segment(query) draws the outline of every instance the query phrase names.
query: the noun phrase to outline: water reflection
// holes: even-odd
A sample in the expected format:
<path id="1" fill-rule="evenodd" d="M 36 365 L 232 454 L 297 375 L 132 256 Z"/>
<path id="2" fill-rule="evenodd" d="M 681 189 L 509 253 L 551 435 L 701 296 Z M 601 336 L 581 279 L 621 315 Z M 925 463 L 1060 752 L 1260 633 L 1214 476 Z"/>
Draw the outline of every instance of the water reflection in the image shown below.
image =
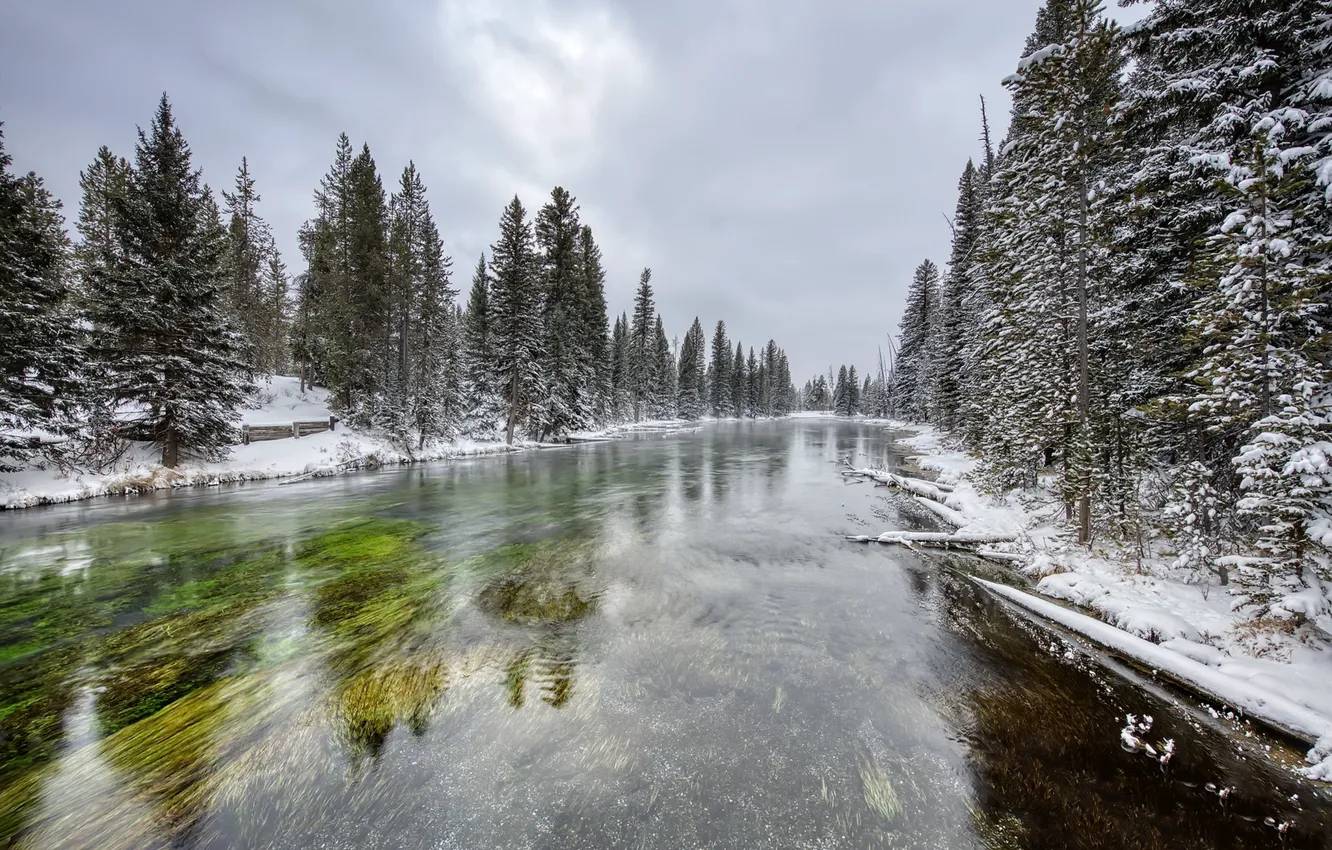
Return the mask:
<path id="1" fill-rule="evenodd" d="M 145 499 L 99 513 L 73 508 L 17 516 L 0 531 L 0 842 L 22 847 L 683 847 L 1277 846 L 1261 815 L 1292 820 L 1291 847 L 1321 836 L 1315 795 L 1298 811 L 1270 790 L 1289 783 L 1130 687 L 1064 664 L 971 589 L 913 555 L 844 545 L 848 511 L 870 516 L 879 494 L 842 484 L 835 465 L 842 456 L 887 466 L 899 462 L 887 437 L 869 425 L 807 421 L 722 425 L 700 433 L 424 467 L 290 487 L 261 487 Z M 1170 773 L 1117 747 L 1117 716 L 1148 710 L 1181 747 Z M 1203 787 L 1213 780 L 1245 790 L 1222 816 Z"/>

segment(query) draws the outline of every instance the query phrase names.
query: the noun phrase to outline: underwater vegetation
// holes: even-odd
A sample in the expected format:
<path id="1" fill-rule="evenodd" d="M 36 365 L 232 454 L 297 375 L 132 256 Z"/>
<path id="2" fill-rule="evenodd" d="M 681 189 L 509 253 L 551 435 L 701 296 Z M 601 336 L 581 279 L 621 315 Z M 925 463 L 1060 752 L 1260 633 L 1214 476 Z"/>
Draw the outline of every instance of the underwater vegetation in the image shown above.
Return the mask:
<path id="1" fill-rule="evenodd" d="M 576 644 L 565 629 L 596 611 L 597 595 L 580 587 L 591 573 L 591 544 L 572 535 L 500 546 L 467 559 L 453 560 L 427 546 L 432 526 L 410 520 L 356 517 L 301 531 L 295 539 L 238 533 L 233 518 L 224 514 L 199 525 L 121 523 L 94 528 L 43 562 L 31 552 L 0 566 L 0 846 L 41 847 L 53 840 L 110 847 L 159 846 L 192 830 L 219 801 L 242 799 L 250 781 L 238 765 L 258 766 L 259 752 L 278 751 L 283 729 L 302 728 L 300 758 L 337 773 L 331 759 L 377 759 L 396 727 L 423 736 L 452 682 L 450 654 L 441 641 L 463 592 L 501 625 L 539 629 L 515 652 L 512 635 L 485 656 L 497 658 L 505 703 L 519 709 L 533 683 L 543 704 L 559 709 L 572 699 Z"/>

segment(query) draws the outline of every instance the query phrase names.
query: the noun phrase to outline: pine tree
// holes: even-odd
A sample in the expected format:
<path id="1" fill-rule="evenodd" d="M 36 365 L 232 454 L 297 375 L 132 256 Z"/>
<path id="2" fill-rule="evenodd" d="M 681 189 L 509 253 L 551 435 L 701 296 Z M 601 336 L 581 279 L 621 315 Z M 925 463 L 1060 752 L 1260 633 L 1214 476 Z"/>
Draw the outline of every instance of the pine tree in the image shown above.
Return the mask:
<path id="1" fill-rule="evenodd" d="M 652 357 L 654 364 L 652 372 L 654 381 L 649 392 L 650 416 L 655 419 L 673 419 L 677 414 L 676 402 L 677 390 L 677 369 L 670 342 L 666 334 L 661 316 L 657 314 L 653 339 Z"/>
<path id="2" fill-rule="evenodd" d="M 700 320 L 696 317 L 681 347 L 679 359 L 677 410 L 681 419 L 694 420 L 701 418 L 705 411 L 705 401 L 703 397 L 705 372 L 705 354 L 706 342 Z"/>
<path id="3" fill-rule="evenodd" d="M 939 275 L 937 265 L 926 259 L 917 268 L 908 292 L 906 308 L 901 321 L 901 343 L 897 359 L 894 386 L 894 405 L 899 414 L 909 421 L 927 421 L 931 404 L 930 368 L 931 342 L 936 331 L 936 315 L 938 300 Z"/>
<path id="4" fill-rule="evenodd" d="M 712 415 L 717 418 L 733 415 L 731 375 L 733 360 L 724 320 L 718 320 L 712 339 L 712 355 L 710 367 L 711 378 L 710 387 L 710 403 Z"/>
<path id="5" fill-rule="evenodd" d="M 114 217 L 115 199 L 124 196 L 131 168 L 125 158 L 115 156 L 106 146 L 102 146 L 89 166 L 80 173 L 79 185 L 82 194 L 77 228 L 81 239 L 74 249 L 74 262 L 80 292 L 86 288 L 86 284 L 98 270 L 103 268 L 107 257 L 114 258 L 117 244 Z"/>
<path id="6" fill-rule="evenodd" d="M 500 238 L 491 248 L 490 270 L 492 293 L 493 336 L 495 355 L 495 380 L 507 407 L 506 439 L 511 444 L 520 423 L 529 426 L 542 421 L 543 377 L 541 366 L 543 352 L 542 339 L 543 333 L 541 287 L 531 225 L 519 199 L 515 196 L 505 209 L 500 222 Z"/>
<path id="7" fill-rule="evenodd" d="M 70 248 L 59 201 L 53 198 L 35 173 L 16 178 L 9 170 L 11 159 L 5 150 L 3 133 L 0 129 L 0 339 L 5 340 L 0 347 L 0 471 L 14 471 L 31 456 L 33 449 L 27 438 L 35 432 L 59 433 L 69 431 L 80 358 L 74 331 L 69 276 Z"/>
<path id="8" fill-rule="evenodd" d="M 258 330 L 259 335 L 255 343 L 258 348 L 259 362 L 267 372 L 285 374 L 292 360 L 288 345 L 292 322 L 288 272 L 279 251 L 273 245 L 268 253 L 264 266 L 264 276 L 260 282 L 262 305 L 260 312 L 261 320 Z"/>
<path id="9" fill-rule="evenodd" d="M 618 421 L 628 421 L 634 418 L 634 396 L 636 383 L 633 368 L 632 342 L 628 315 L 623 313 L 616 320 L 612 336 L 611 399 L 613 418 Z"/>
<path id="10" fill-rule="evenodd" d="M 595 420 L 603 422 L 615 417 L 612 399 L 612 354 L 605 293 L 606 276 L 602 263 L 602 255 L 589 226 L 583 225 L 579 233 L 578 256 L 580 293 L 579 304 L 581 312 L 579 332 L 580 352 L 584 372 L 592 376 L 591 405 Z"/>
<path id="11" fill-rule="evenodd" d="M 1293 245 L 1325 255 L 1332 241 L 1315 222 L 1302 220 L 1297 209 L 1311 175 L 1289 166 L 1271 132 L 1261 125 L 1246 160 L 1236 160 L 1231 177 L 1236 206 L 1212 242 L 1217 255 L 1206 267 L 1189 323 L 1202 341 L 1204 356 L 1189 376 L 1199 390 L 1187 401 L 1187 410 L 1214 433 L 1242 435 L 1245 442 L 1233 461 L 1241 478 L 1240 514 L 1255 521 L 1263 560 L 1239 570 L 1239 591 L 1258 613 L 1267 612 L 1286 595 L 1307 586 L 1316 566 L 1309 534 L 1312 522 L 1325 516 L 1332 501 L 1332 471 L 1326 452 L 1329 425 L 1326 306 L 1324 294 L 1332 283 L 1332 266 L 1308 264 Z"/>
<path id="12" fill-rule="evenodd" d="M 654 315 L 653 291 L 650 283 L 652 270 L 645 268 L 641 275 L 635 301 L 634 312 L 629 334 L 629 382 L 634 421 L 640 421 L 651 405 L 651 394 L 657 384 L 656 370 L 659 363 L 656 353 L 656 342 L 654 332 Z"/>
<path id="13" fill-rule="evenodd" d="M 597 377 L 594 363 L 588 352 L 588 329 L 585 325 L 587 310 L 581 302 L 588 292 L 583 283 L 580 247 L 582 232 L 576 199 L 560 186 L 552 190 L 550 199 L 537 214 L 533 228 L 539 253 L 545 338 L 543 371 L 546 380 L 545 399 L 540 431 L 544 435 L 590 427 L 596 416 L 595 390 Z"/>
<path id="14" fill-rule="evenodd" d="M 387 197 L 367 144 L 352 162 L 350 171 L 349 268 L 342 308 L 348 322 L 342 348 L 345 383 L 342 389 L 345 408 L 355 421 L 366 425 L 375 423 L 393 372 L 392 294 L 389 282 L 388 215 Z"/>
<path id="15" fill-rule="evenodd" d="M 496 355 L 494 346 L 493 309 L 491 303 L 490 280 L 484 255 L 479 258 L 473 278 L 465 313 L 462 318 L 461 343 L 461 381 L 464 413 L 462 425 L 463 434 L 483 439 L 495 436 L 498 432 L 498 423 L 504 411 L 495 374 Z"/>
<path id="16" fill-rule="evenodd" d="M 256 206 L 260 198 L 249 170 L 247 158 L 243 158 L 235 179 L 235 192 L 223 192 L 224 212 L 228 220 L 228 237 L 224 260 L 226 294 L 232 323 L 245 341 L 245 360 L 253 373 L 271 372 L 271 365 L 262 361 L 262 328 L 266 323 L 265 312 L 269 304 L 264 297 L 263 279 L 267 260 L 273 249 L 273 238 L 266 222 L 258 215 Z"/>
<path id="17" fill-rule="evenodd" d="M 953 238 L 948 272 L 940 289 L 930 359 L 934 385 L 932 392 L 937 423 L 946 430 L 959 426 L 965 385 L 961 379 L 965 364 L 964 352 L 977 317 L 969 314 L 968 307 L 973 304 L 974 272 L 981 214 L 979 186 L 980 177 L 969 159 L 957 186 L 959 195 L 952 227 Z"/>
<path id="18" fill-rule="evenodd" d="M 740 341 L 737 341 L 731 369 L 731 394 L 732 414 L 738 418 L 743 418 L 751 413 L 748 407 L 748 397 L 749 375 L 743 347 Z"/>
<path id="19" fill-rule="evenodd" d="M 140 411 L 140 423 L 162 450 L 162 464 L 174 468 L 186 453 L 210 458 L 220 456 L 236 437 L 232 422 L 250 386 L 245 378 L 240 337 L 227 322 L 220 267 L 226 240 L 215 201 L 191 164 L 189 150 L 164 94 L 148 133 L 140 129 L 135 165 L 124 196 L 114 202 L 119 259 L 94 275 L 90 294 L 96 331 L 93 352 L 102 365 L 108 394 L 114 401 L 132 404 Z"/>
<path id="20" fill-rule="evenodd" d="M 383 397 L 376 402 L 375 419 L 377 426 L 403 447 L 408 447 L 413 418 L 415 387 L 412 374 L 411 327 L 417 308 L 416 295 L 423 278 L 426 246 L 425 227 L 428 214 L 424 186 L 412 162 L 402 172 L 398 188 L 389 199 L 388 213 L 389 217 L 388 264 L 385 283 L 386 329 L 389 349 L 383 367 Z M 439 320 L 437 315 L 433 324 L 438 334 Z"/>
<path id="21" fill-rule="evenodd" d="M 418 434 L 418 447 L 422 448 L 430 442 L 452 440 L 458 432 L 461 416 L 461 378 L 459 340 L 460 331 L 451 279 L 452 258 L 444 254 L 443 245 L 422 191 L 420 217 L 413 220 L 406 202 L 398 209 L 405 219 L 400 226 L 411 227 L 411 253 L 420 252 L 419 264 L 410 264 L 414 272 L 408 297 L 411 308 L 408 316 L 406 350 L 408 359 L 406 374 L 411 422 Z M 422 184 L 411 163 L 403 177 L 404 190 L 410 182 L 414 189 Z"/>
<path id="22" fill-rule="evenodd" d="M 756 418 L 760 413 L 760 389 L 762 376 L 760 372 L 760 367 L 752 345 L 749 351 L 746 369 L 747 386 L 746 391 L 746 410 L 749 418 Z"/>
<path id="23" fill-rule="evenodd" d="M 302 388 L 318 383 L 329 387 L 345 409 L 348 396 L 347 347 L 351 326 L 348 292 L 351 286 L 351 173 L 353 154 L 349 137 L 344 133 L 339 136 L 334 162 L 315 193 L 317 216 L 302 226 L 299 239 L 307 270 L 299 279 L 297 317 L 293 335 L 293 354 L 301 363 Z"/>
<path id="24" fill-rule="evenodd" d="M 844 364 L 838 372 L 833 393 L 833 411 L 840 416 L 846 416 L 851 414 L 851 402 L 848 384 L 848 371 Z"/>

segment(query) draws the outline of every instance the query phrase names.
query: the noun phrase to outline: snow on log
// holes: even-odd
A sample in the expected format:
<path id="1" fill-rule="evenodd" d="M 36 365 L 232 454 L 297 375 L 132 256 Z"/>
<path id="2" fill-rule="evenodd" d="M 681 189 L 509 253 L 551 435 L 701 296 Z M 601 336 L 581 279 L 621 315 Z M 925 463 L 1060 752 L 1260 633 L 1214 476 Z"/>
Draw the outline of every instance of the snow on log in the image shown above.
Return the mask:
<path id="1" fill-rule="evenodd" d="M 974 532 L 922 532 L 890 531 L 877 536 L 869 535 L 850 535 L 845 539 L 856 542 L 907 545 L 914 544 L 943 547 L 960 546 L 969 547 L 979 545 L 1012 542 L 1018 538 L 1013 534 Z"/>
<path id="2" fill-rule="evenodd" d="M 945 522 L 955 527 L 959 528 L 968 524 L 968 520 L 960 512 L 941 503 L 921 496 L 913 496 L 914 500 L 923 507 L 930 511 Z"/>
<path id="3" fill-rule="evenodd" d="M 1003 552 L 987 549 L 981 549 L 979 548 L 974 551 L 977 556 L 987 559 L 997 561 L 1018 563 L 1026 561 L 1026 556 L 1020 554 Z"/>
<path id="4" fill-rule="evenodd" d="M 1260 685 L 1233 677 L 1172 650 L 1152 643 L 1099 620 L 1012 588 L 973 577 L 974 581 L 994 594 L 1042 618 L 1056 623 L 1097 644 L 1244 713 L 1284 733 L 1307 742 L 1319 742 L 1307 757 L 1312 764 L 1326 756 L 1323 743 L 1332 741 L 1332 717 L 1264 689 Z M 1305 771 L 1312 778 L 1326 778 L 1312 774 L 1316 768 Z"/>
<path id="5" fill-rule="evenodd" d="M 845 475 L 870 479 L 882 484 L 896 487 L 905 491 L 940 503 L 944 502 L 948 493 L 934 483 L 920 479 L 912 478 L 885 471 L 872 469 L 859 469 L 851 468 L 848 462 L 848 470 L 842 473 Z"/>

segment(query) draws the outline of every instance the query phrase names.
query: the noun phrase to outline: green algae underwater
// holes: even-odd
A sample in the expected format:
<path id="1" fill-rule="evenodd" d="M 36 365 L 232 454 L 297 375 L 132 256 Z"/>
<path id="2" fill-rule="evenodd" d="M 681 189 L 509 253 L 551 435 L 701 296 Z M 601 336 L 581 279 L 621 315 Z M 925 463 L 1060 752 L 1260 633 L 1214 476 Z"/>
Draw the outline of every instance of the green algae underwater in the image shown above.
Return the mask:
<path id="1" fill-rule="evenodd" d="M 244 765 L 290 743 L 272 740 L 285 724 L 297 723 L 311 748 L 292 757 L 354 763 L 374 756 L 397 726 L 421 734 L 453 680 L 509 654 L 502 699 L 520 706 L 534 656 L 549 659 L 551 642 L 570 644 L 569 628 L 596 610 L 596 593 L 577 584 L 590 578 L 594 554 L 588 541 L 567 536 L 504 545 L 472 557 L 453 560 L 422 545 L 433 529 L 423 522 L 372 517 L 345 518 L 296 540 L 242 532 L 230 517 L 215 521 L 193 517 L 187 522 L 113 524 L 71 541 L 45 540 L 45 547 L 74 547 L 79 555 L 62 559 L 62 569 L 7 570 L 0 607 L 0 695 L 0 843 L 16 846 L 142 847 L 163 843 L 163 824 L 171 835 L 188 835 L 201 814 L 222 799 L 240 800 L 250 776 Z M 500 623 L 527 626 L 526 645 L 456 653 L 431 639 L 452 619 L 453 589 L 477 584 L 482 608 Z M 564 659 L 548 665 L 548 705 L 558 708 L 572 695 L 573 666 L 567 645 Z M 78 790 L 52 811 L 38 804 L 42 788 L 56 781 Z M 288 683 L 315 670 L 314 699 L 299 699 Z M 111 772 L 128 787 L 103 794 Z M 309 611 L 302 624 L 290 616 L 293 607 Z M 96 708 L 80 717 L 80 701 Z M 71 737 L 70 723 L 87 727 Z"/>
<path id="2" fill-rule="evenodd" d="M 842 421 L 713 425 L 699 433 L 353 476 L 296 487 L 248 486 L 35 511 L 0 527 L 0 847 L 123 848 L 847 847 L 868 848 L 1332 847 L 1327 796 L 1198 719 L 1181 701 L 1102 672 L 1081 653 L 1013 618 L 950 567 L 910 553 L 845 545 L 839 535 L 881 505 L 869 487 L 847 487 L 835 469 L 847 455 L 890 468 L 901 461 L 882 429 Z M 1149 714 L 1179 744 L 1169 770 L 1117 746 L 1124 713 Z M 886 516 L 906 527 L 928 522 L 903 503 Z M 1207 786 L 1233 789 L 1223 802 Z"/>

